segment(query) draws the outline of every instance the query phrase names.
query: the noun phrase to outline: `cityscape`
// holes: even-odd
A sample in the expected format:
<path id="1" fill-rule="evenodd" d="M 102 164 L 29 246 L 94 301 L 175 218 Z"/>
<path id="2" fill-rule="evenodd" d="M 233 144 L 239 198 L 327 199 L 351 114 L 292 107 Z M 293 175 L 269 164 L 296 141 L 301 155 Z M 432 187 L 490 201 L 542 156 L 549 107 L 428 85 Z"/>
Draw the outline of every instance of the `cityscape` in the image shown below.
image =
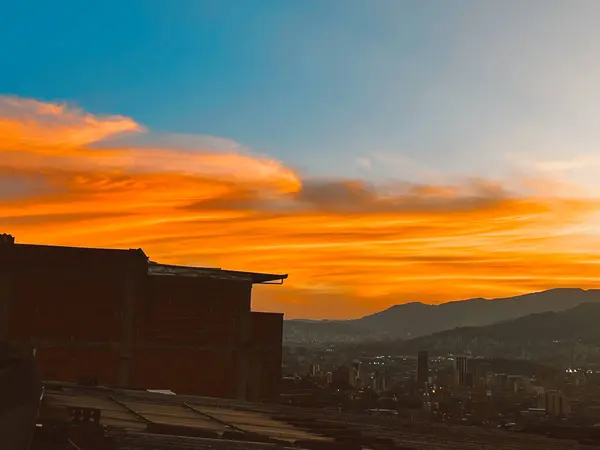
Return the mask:
<path id="1" fill-rule="evenodd" d="M 305 349 L 299 347 L 284 353 L 284 368 L 295 374 L 284 378 L 284 398 L 292 404 L 314 407 L 340 408 L 377 414 L 402 415 L 410 420 L 426 420 L 492 427 L 523 431 L 529 429 L 547 433 L 550 425 L 592 426 L 598 423 L 598 380 L 600 368 L 597 364 L 575 368 L 561 369 L 548 367 L 528 360 L 514 360 L 474 357 L 470 355 L 451 355 L 444 357 L 430 357 L 427 351 L 420 351 L 417 355 L 399 356 L 370 356 L 339 347 L 307 354 Z"/>

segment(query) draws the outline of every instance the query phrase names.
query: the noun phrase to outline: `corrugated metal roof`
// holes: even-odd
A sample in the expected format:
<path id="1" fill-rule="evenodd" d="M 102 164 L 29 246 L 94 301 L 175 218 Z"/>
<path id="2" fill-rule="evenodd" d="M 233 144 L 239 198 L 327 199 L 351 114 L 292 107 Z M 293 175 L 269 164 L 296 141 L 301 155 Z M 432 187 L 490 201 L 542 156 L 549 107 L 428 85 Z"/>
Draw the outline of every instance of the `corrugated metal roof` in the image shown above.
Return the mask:
<path id="1" fill-rule="evenodd" d="M 287 274 L 270 274 L 253 272 L 249 272 L 226 270 L 218 268 L 209 268 L 171 265 L 161 264 L 151 261 L 150 260 L 148 268 L 148 274 L 154 276 L 180 276 L 207 277 L 221 279 L 227 279 L 244 281 L 248 281 L 254 284 L 269 283 L 278 282 L 282 283 L 288 276 Z"/>
<path id="2" fill-rule="evenodd" d="M 253 272 L 226 270 L 219 268 L 196 267 L 162 264 L 150 261 L 142 249 L 116 249 L 62 246 L 11 243 L 13 242 L 0 244 L 0 261 L 7 258 L 11 268 L 16 265 L 25 265 L 29 267 L 41 267 L 50 264 L 60 264 L 65 262 L 82 264 L 83 260 L 93 262 L 95 267 L 102 264 L 115 269 L 113 262 L 116 258 L 124 261 L 134 259 L 143 271 L 143 265 L 148 261 L 147 274 L 153 276 L 179 276 L 206 277 L 220 279 L 246 281 L 256 284 L 274 283 L 281 284 L 289 276 L 285 274 L 272 274 Z"/>
<path id="3" fill-rule="evenodd" d="M 568 450 L 585 448 L 573 441 L 486 428 L 457 426 L 410 420 L 406 418 L 375 416 L 331 410 L 303 408 L 273 404 L 261 404 L 232 400 L 180 395 L 168 395 L 102 387 L 88 388 L 65 383 L 45 383 L 44 405 L 51 408 L 57 418 L 61 408 L 92 408 L 101 410 L 100 425 L 108 428 L 109 435 L 116 437 L 116 450 L 233 449 L 249 449 L 317 448 L 354 448 L 361 445 L 365 448 L 389 448 L 478 450 L 485 448 L 500 450 Z M 340 437 L 351 437 L 353 446 L 346 440 L 335 442 Z M 92 450 L 93 446 L 80 446 L 84 450 Z M 46 416 L 42 407 L 42 417 Z M 308 442 L 314 445 L 301 445 Z M 66 414 L 63 420 L 69 420 Z"/>
<path id="4" fill-rule="evenodd" d="M 278 448 L 291 447 L 295 441 L 304 440 L 331 442 L 332 439 L 309 431 L 303 430 L 275 418 L 273 410 L 248 403 L 200 397 L 157 394 L 141 391 L 128 391 L 106 388 L 86 388 L 64 383 L 47 383 L 44 404 L 55 412 L 63 408 L 93 408 L 101 411 L 100 425 L 109 427 L 123 448 L 147 448 L 142 444 L 153 443 L 153 449 L 171 449 L 180 446 L 195 444 L 192 448 L 237 448 L 241 449 Z M 181 429 L 185 431 L 204 439 L 186 438 L 177 434 Z M 243 436 L 249 437 L 256 442 L 243 442 Z"/>

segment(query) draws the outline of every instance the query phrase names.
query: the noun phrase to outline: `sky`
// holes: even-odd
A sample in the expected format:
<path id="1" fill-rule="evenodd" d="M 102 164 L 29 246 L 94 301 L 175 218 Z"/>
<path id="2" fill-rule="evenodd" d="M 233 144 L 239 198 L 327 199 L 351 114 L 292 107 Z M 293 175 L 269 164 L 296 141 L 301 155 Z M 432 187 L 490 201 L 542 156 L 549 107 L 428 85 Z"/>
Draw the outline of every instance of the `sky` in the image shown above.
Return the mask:
<path id="1" fill-rule="evenodd" d="M 281 311 L 289 318 L 349 318 L 368 314 L 396 304 L 417 301 L 432 303 L 475 297 L 500 297 L 557 287 L 600 288 L 600 147 L 600 4 L 595 0 L 419 0 L 105 0 L 101 2 L 25 0 L 3 4 L 0 27 L 0 231 L 14 234 L 18 242 L 142 249 L 154 260 L 170 263 L 289 274 L 284 286 L 259 286 L 254 289 L 253 306 L 256 310 Z"/>

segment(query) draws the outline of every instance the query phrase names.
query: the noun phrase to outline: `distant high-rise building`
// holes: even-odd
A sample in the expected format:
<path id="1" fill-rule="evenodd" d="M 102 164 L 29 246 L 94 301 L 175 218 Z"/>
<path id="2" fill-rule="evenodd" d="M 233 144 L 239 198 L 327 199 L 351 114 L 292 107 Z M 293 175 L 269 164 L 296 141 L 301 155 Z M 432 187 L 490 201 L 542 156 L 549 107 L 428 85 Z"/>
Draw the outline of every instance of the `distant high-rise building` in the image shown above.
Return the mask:
<path id="1" fill-rule="evenodd" d="M 314 364 L 314 363 L 309 366 L 309 375 L 313 377 L 314 377 L 320 374 L 320 368 L 319 364 Z"/>
<path id="2" fill-rule="evenodd" d="M 359 377 L 362 375 L 361 370 L 362 369 L 360 361 L 357 360 L 353 362 L 352 367 L 355 369 L 357 377 Z"/>
<path id="3" fill-rule="evenodd" d="M 455 381 L 456 385 L 461 386 L 466 386 L 469 380 L 468 379 L 469 357 L 464 355 L 455 357 L 454 374 Z"/>
<path id="4" fill-rule="evenodd" d="M 353 387 L 357 387 L 363 384 L 363 372 L 360 361 L 357 360 L 352 363 L 352 368 L 354 372 L 354 382 Z"/>
<path id="5" fill-rule="evenodd" d="M 350 368 L 350 377 L 349 382 L 352 387 L 357 388 L 361 386 L 359 374 L 359 372 L 356 367 L 354 367 L 354 366 Z"/>
<path id="6" fill-rule="evenodd" d="M 559 391 L 548 391 L 545 395 L 545 402 L 546 414 L 550 416 L 557 417 L 564 417 L 568 415 L 571 411 L 569 403 L 567 399 L 564 394 Z"/>
<path id="7" fill-rule="evenodd" d="M 373 378 L 373 383 L 372 385 L 373 389 L 377 392 L 382 392 L 386 390 L 387 388 L 387 378 L 386 373 L 382 371 L 378 372 L 380 371 L 376 372 Z"/>
<path id="8" fill-rule="evenodd" d="M 423 350 L 418 352 L 417 371 L 417 380 L 420 385 L 425 384 L 428 380 L 429 371 L 428 364 L 428 352 Z"/>
<path id="9" fill-rule="evenodd" d="M 485 384 L 485 381 L 488 375 L 491 371 L 491 365 L 489 361 L 478 361 L 473 368 L 474 379 L 476 384 L 481 385 Z"/>

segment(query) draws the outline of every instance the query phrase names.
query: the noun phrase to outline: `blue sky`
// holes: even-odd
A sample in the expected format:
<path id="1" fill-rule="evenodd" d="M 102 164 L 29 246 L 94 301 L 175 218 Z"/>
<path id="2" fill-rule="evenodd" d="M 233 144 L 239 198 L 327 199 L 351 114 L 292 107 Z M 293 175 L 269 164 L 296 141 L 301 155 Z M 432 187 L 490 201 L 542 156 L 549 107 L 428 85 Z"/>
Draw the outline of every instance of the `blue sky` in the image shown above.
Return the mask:
<path id="1" fill-rule="evenodd" d="M 466 0 L 162 0 L 104 0 L 100 2 L 25 0 L 3 4 L 0 25 L 2 48 L 0 92 L 42 100 L 74 102 L 92 113 L 123 114 L 157 132 L 209 135 L 231 139 L 309 174 L 372 179 L 414 179 L 465 176 L 510 178 L 534 171 L 593 183 L 600 129 L 597 122 L 600 115 L 600 40 L 600 4 L 593 0 L 470 1 Z"/>

